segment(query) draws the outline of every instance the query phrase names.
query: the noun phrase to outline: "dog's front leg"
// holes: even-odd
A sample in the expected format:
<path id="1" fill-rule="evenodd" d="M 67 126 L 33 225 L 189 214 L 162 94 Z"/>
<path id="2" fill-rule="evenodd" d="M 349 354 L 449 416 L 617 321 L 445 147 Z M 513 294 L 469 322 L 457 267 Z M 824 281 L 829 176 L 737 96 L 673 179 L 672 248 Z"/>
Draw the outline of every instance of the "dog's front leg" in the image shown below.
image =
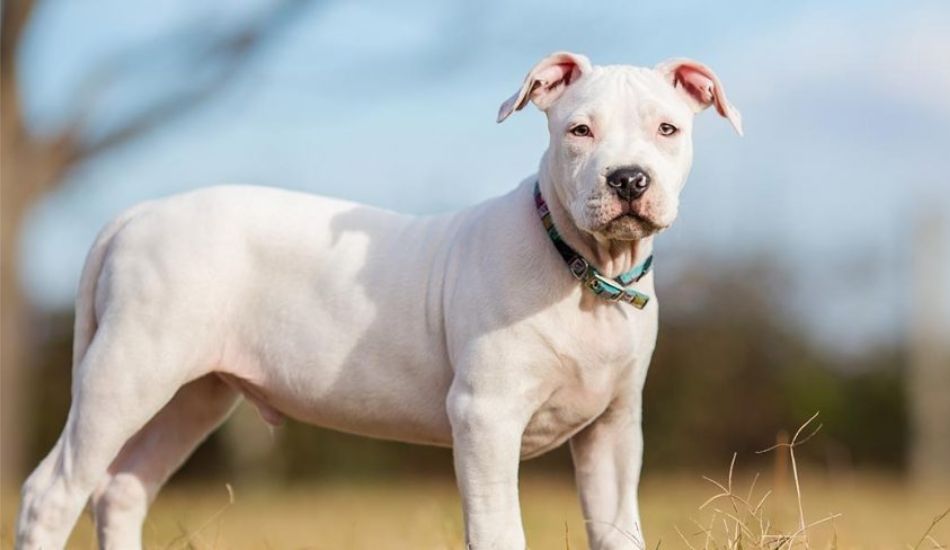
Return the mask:
<path id="1" fill-rule="evenodd" d="M 527 418 L 517 410 L 512 410 L 512 404 L 518 401 L 494 395 L 490 397 L 477 395 L 470 390 L 454 387 L 448 398 L 448 412 L 452 427 L 455 472 L 462 499 L 467 549 L 522 550 L 526 547 L 522 524 L 518 494 L 518 474 L 521 440 Z"/>
<path id="2" fill-rule="evenodd" d="M 643 447 L 639 400 L 634 404 L 624 401 L 616 401 L 593 423 L 572 438 L 570 442 L 577 484 L 586 523 L 589 545 L 592 550 L 645 549 L 638 507 L 638 489 Z"/>

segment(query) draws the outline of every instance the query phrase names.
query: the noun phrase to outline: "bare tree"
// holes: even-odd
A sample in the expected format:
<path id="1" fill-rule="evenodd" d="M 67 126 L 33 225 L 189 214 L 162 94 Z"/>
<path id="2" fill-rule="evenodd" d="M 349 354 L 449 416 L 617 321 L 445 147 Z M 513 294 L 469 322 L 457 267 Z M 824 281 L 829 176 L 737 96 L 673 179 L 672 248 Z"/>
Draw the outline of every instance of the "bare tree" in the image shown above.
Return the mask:
<path id="1" fill-rule="evenodd" d="M 77 166 L 108 154 L 187 115 L 228 87 L 257 52 L 274 38 L 309 3 L 305 0 L 277 0 L 263 13 L 231 28 L 211 31 L 198 27 L 175 32 L 165 40 L 128 48 L 90 70 L 71 95 L 74 103 L 70 116 L 53 135 L 39 135 L 31 130 L 24 117 L 18 58 L 20 47 L 37 6 L 35 0 L 4 0 L 0 25 L 0 155 L 2 159 L 0 204 L 1 210 L 0 255 L 2 315 L 0 322 L 0 361 L 2 365 L 0 384 L 3 442 L 0 458 L 4 480 L 10 481 L 22 473 L 22 456 L 29 420 L 21 411 L 31 338 L 31 310 L 23 295 L 17 269 L 19 231 L 25 214 L 40 198 L 58 187 Z M 153 61 L 170 52 L 174 54 L 179 68 L 178 80 L 188 85 L 170 86 L 166 93 L 149 98 L 147 103 L 118 123 L 103 131 L 96 125 L 96 107 L 110 86 L 125 81 L 134 70 L 147 72 Z"/>
<path id="2" fill-rule="evenodd" d="M 946 285 L 950 272 L 947 268 L 950 263 L 945 214 L 936 208 L 922 212 L 917 219 L 913 243 L 912 283 L 911 287 L 912 307 L 910 327 L 910 368 L 908 384 L 911 426 L 910 468 L 914 479 L 923 485 L 950 479 L 950 420 L 950 399 L 946 396 L 950 390 L 950 345 L 948 341 L 948 296 Z"/>

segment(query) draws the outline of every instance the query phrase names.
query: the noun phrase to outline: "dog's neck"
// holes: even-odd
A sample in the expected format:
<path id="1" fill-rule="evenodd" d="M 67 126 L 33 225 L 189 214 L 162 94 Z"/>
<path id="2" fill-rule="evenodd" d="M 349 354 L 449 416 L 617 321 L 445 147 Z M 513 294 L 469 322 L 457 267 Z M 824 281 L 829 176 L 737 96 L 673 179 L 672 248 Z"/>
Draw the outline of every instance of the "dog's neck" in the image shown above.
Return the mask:
<path id="1" fill-rule="evenodd" d="M 564 200 L 549 170 L 546 170 L 543 163 L 539 175 L 541 191 L 547 203 L 555 226 L 564 241 L 595 266 L 602 275 L 612 278 L 630 270 L 643 262 L 653 253 L 653 236 L 637 240 L 627 241 L 600 239 L 590 233 L 578 229 L 564 205 Z"/>

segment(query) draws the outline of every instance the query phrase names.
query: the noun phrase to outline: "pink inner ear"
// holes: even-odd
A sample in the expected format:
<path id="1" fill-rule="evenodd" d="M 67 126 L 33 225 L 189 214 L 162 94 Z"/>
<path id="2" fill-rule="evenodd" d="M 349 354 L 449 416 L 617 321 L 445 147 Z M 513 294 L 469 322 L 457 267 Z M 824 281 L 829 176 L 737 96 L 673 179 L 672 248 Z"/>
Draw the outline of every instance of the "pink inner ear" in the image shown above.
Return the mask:
<path id="1" fill-rule="evenodd" d="M 537 79 L 552 84 L 563 80 L 565 85 L 570 84 L 574 77 L 574 73 L 578 67 L 573 63 L 558 63 L 542 69 L 537 75 Z"/>
<path id="2" fill-rule="evenodd" d="M 677 69 L 675 75 L 674 85 L 678 83 L 682 85 L 685 91 L 697 101 L 707 107 L 713 103 L 715 98 L 714 91 L 715 86 L 713 80 L 698 70 L 685 64 Z M 717 106 L 717 110 L 723 115 L 722 109 Z"/>
<path id="3" fill-rule="evenodd" d="M 501 105 L 497 118 L 497 123 L 505 120 L 512 112 L 522 109 L 529 101 L 533 101 L 542 111 L 548 108 L 563 92 L 566 87 L 578 79 L 583 74 L 592 69 L 589 60 L 584 56 L 567 52 L 557 52 L 541 60 L 528 74 L 519 90 Z"/>
<path id="4" fill-rule="evenodd" d="M 729 120 L 739 135 L 743 135 L 741 114 L 728 100 L 722 85 L 712 70 L 697 62 L 687 59 L 673 59 L 659 64 L 656 68 L 667 81 L 671 83 L 675 88 L 686 96 L 686 100 L 696 113 L 714 104 L 718 113 Z"/>
<path id="5" fill-rule="evenodd" d="M 580 75 L 580 71 L 574 62 L 560 62 L 543 67 L 532 75 L 533 82 L 531 88 L 524 101 L 531 100 L 542 110 L 547 108 L 560 96 L 563 91 L 576 77 Z"/>

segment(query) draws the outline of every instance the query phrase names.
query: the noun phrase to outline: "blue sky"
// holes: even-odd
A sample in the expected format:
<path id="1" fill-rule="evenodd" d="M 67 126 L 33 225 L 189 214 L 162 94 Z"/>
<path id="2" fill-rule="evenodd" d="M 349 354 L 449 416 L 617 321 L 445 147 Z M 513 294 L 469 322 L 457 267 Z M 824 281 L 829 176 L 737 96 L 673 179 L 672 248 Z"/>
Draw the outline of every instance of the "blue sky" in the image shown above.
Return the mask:
<path id="1" fill-rule="evenodd" d="M 330 2 L 308 11 L 254 61 L 238 82 L 208 106 L 146 139 L 78 169 L 63 188 L 30 213 L 25 237 L 24 268 L 31 295 L 44 307 L 67 307 L 71 301 L 84 255 L 98 228 L 121 209 L 141 200 L 220 182 L 248 182 L 324 193 L 414 213 L 449 211 L 504 192 L 534 170 L 547 139 L 543 116 L 531 107 L 497 126 L 493 115 L 537 58 L 564 48 L 587 54 L 594 62 L 652 65 L 668 57 L 691 56 L 714 67 L 744 117 L 746 138 L 736 138 L 726 122 L 707 112 L 697 121 L 695 162 L 678 223 L 659 240 L 659 265 L 674 270 L 696 258 L 734 259 L 765 252 L 792 274 L 789 296 L 809 294 L 813 302 L 789 299 L 788 306 L 824 343 L 844 351 L 901 335 L 907 315 L 909 243 L 916 217 L 927 210 L 950 214 L 950 4 L 944 2 L 730 2 L 600 2 L 377 2 Z M 40 133 L 56 127 L 70 109 L 80 77 L 113 51 L 159 39 L 185 25 L 225 25 L 254 15 L 265 3 L 256 0 L 209 2 L 169 1 L 143 5 L 117 0 L 48 0 L 36 17 L 22 56 L 26 103 L 30 122 Z M 95 117 L 103 128 L 161 86 L 178 85 L 168 64 L 158 59 L 109 92 Z"/>

